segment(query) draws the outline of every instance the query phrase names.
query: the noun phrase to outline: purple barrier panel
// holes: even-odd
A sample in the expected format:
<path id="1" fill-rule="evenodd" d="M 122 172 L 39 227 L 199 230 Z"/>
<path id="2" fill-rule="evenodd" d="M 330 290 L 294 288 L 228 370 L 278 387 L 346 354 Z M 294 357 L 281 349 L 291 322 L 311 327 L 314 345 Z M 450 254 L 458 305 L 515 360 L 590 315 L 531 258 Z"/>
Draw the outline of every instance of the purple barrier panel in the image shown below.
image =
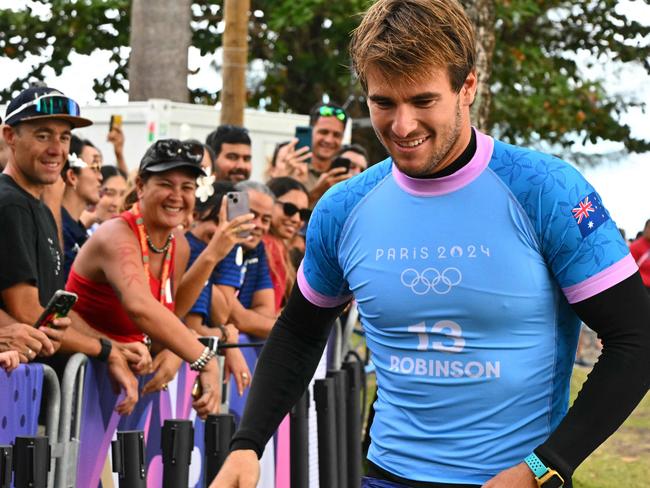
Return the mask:
<path id="1" fill-rule="evenodd" d="M 33 436 L 37 435 L 38 420 L 43 382 L 43 366 L 37 363 L 28 365 L 22 364 L 15 370 L 10 373 L 0 370 L 0 444 L 12 444 L 16 436 Z"/>
<path id="2" fill-rule="evenodd" d="M 120 416 L 114 410 L 120 398 L 113 391 L 105 364 L 89 358 L 87 363 L 84 384 L 84 396 L 82 410 L 79 453 L 79 461 L 77 467 L 77 487 L 94 487 L 98 486 L 102 470 L 110 447 L 110 443 L 116 430 Z"/>
<path id="3" fill-rule="evenodd" d="M 190 370 L 188 364 L 184 362 L 175 378 L 168 385 L 168 390 L 150 394 L 140 399 L 133 413 L 126 417 L 121 418 L 117 430 L 143 430 L 145 435 L 147 476 L 147 487 L 162 487 L 163 467 L 162 462 L 161 439 L 162 426 L 165 420 L 172 419 L 190 419 L 192 398 L 191 392 L 197 373 Z M 140 390 L 152 376 L 154 375 L 149 375 L 140 379 Z"/>

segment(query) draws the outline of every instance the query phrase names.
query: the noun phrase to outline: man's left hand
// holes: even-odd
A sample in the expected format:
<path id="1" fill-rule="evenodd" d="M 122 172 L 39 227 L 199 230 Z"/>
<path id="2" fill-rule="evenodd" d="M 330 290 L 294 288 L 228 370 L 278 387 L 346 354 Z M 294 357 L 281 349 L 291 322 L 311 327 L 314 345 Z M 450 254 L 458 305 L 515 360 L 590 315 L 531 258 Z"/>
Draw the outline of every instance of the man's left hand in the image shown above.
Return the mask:
<path id="1" fill-rule="evenodd" d="M 485 483 L 481 488 L 537 488 L 537 483 L 533 474 L 529 467 L 523 462 L 522 463 L 503 471 Z"/>

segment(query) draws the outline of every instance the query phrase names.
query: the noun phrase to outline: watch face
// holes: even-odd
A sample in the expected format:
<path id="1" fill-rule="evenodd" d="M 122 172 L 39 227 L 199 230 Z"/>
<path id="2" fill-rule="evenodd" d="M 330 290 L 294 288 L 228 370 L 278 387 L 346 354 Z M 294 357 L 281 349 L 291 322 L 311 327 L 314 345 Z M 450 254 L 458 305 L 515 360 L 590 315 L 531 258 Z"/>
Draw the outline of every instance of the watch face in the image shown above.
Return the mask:
<path id="1" fill-rule="evenodd" d="M 544 488 L 561 488 L 563 485 L 563 481 L 562 479 L 559 475 L 555 474 L 540 486 Z"/>

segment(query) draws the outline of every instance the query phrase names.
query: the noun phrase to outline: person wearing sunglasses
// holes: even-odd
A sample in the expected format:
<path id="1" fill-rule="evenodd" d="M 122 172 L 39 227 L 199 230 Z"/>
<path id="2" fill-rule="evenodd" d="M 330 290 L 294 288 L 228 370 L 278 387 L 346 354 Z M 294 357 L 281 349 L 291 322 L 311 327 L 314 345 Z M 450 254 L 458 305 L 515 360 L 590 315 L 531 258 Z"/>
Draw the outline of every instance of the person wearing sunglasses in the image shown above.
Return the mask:
<path id="1" fill-rule="evenodd" d="M 85 210 L 97 204 L 100 200 L 100 191 L 102 180 L 102 162 L 101 153 L 88 141 L 73 135 L 71 139 L 71 148 L 68 160 L 65 164 L 61 173 L 65 184 L 61 211 L 62 229 L 64 245 L 64 276 L 66 280 L 73 262 L 79 250 L 88 238 L 87 230 L 94 222 L 90 220 L 84 223 L 82 216 Z"/>
<path id="2" fill-rule="evenodd" d="M 308 221 L 311 212 L 308 207 L 308 193 L 304 185 L 291 177 L 277 177 L 268 181 L 267 186 L 275 195 L 276 199 L 273 211 L 270 231 L 263 239 L 267 254 L 274 290 L 276 313 L 280 312 L 282 306 L 287 300 L 296 278 L 296 270 L 293 266 L 290 257 L 290 244 L 300 230 Z"/>
<path id="3" fill-rule="evenodd" d="M 42 198 L 46 190 L 61 182 L 61 171 L 68 158 L 72 129 L 92 125 L 91 121 L 82 117 L 77 103 L 59 91 L 48 87 L 39 86 L 25 89 L 8 104 L 2 136 L 10 149 L 9 161 L 0 179 L 0 229 L 0 307 L 19 323 L 34 324 L 55 292 L 64 287 L 63 259 L 57 227 L 51 210 L 43 203 Z M 71 312 L 67 318 L 55 319 L 52 327 L 44 326 L 40 328 L 53 347 L 41 347 L 31 339 L 27 340 L 16 350 L 30 362 L 38 356 L 47 356 L 43 359 L 62 371 L 66 358 L 61 353 L 80 352 L 107 363 L 108 372 L 112 379 L 127 394 L 115 410 L 122 414 L 129 414 L 137 401 L 137 381 L 130 370 L 124 352 L 110 343 L 103 344 L 94 334 L 89 333 L 90 327 L 76 313 Z"/>
<path id="4" fill-rule="evenodd" d="M 345 168 L 331 168 L 331 164 L 341 148 L 344 134 L 348 118 L 347 114 L 341 106 L 333 103 L 315 105 L 310 112 L 310 124 L 312 131 L 311 151 L 312 155 L 305 184 L 310 193 L 310 203 L 312 207 L 329 188 L 338 182 L 347 180 L 350 176 Z"/>
<path id="5" fill-rule="evenodd" d="M 163 390 L 174 377 L 183 360 L 189 363 L 191 369 L 198 371 L 203 394 L 192 403 L 198 415 L 203 418 L 218 411 L 221 387 L 218 383 L 218 365 L 211 350 L 203 345 L 178 317 L 184 316 L 201 291 L 182 286 L 184 273 L 195 272 L 194 267 L 187 270 L 190 249 L 178 227 L 187 220 L 194 208 L 198 176 L 205 175 L 200 165 L 203 155 L 203 145 L 187 143 L 174 139 L 158 140 L 148 148 L 141 161 L 130 208 L 100 226 L 81 249 L 72 267 L 66 288 L 80 296 L 74 308 L 99 333 L 120 344 L 136 342 L 151 344 L 153 376 L 144 385 L 142 394 Z M 203 257 L 215 261 L 216 255 Z M 149 372 L 142 367 L 140 374 Z"/>
<path id="6" fill-rule="evenodd" d="M 239 335 L 235 325 L 227 323 L 233 303 L 237 300 L 236 294 L 241 284 L 241 266 L 237 266 L 235 256 L 241 245 L 250 237 L 242 237 L 241 232 L 252 230 L 253 224 L 246 223 L 253 218 L 252 214 L 243 215 L 227 221 L 226 194 L 235 190 L 231 182 L 220 181 L 212 184 L 215 193 L 206 198 L 197 198 L 193 221 L 190 230 L 184 234 L 191 249 L 187 268 L 196 263 L 194 270 L 200 270 L 200 275 L 188 273 L 184 276 L 184 281 L 189 281 L 196 286 L 202 286 L 199 296 L 184 317 L 184 322 L 200 336 L 217 336 L 221 342 L 237 344 Z M 248 386 L 252 377 L 241 350 L 237 348 L 226 348 L 224 352 L 224 381 L 228 380 L 232 374 L 240 397 Z M 204 252 L 207 247 L 215 248 L 216 251 Z"/>

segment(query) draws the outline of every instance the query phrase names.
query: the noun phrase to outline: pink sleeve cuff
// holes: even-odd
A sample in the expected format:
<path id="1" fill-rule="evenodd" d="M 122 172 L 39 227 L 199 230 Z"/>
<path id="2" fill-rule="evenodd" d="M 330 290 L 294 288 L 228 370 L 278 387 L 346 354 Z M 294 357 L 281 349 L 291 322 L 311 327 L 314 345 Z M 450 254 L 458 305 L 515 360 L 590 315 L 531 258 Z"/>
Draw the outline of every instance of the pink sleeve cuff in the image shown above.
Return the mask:
<path id="1" fill-rule="evenodd" d="M 612 265 L 580 283 L 564 288 L 563 291 L 567 299 L 571 304 L 579 302 L 596 295 L 601 292 L 608 289 L 634 274 L 639 269 L 630 253 L 626 256 Z"/>
<path id="2" fill-rule="evenodd" d="M 303 263 L 301 263 L 297 275 L 297 280 L 298 286 L 303 295 L 307 298 L 308 301 L 317 306 L 324 308 L 333 308 L 352 300 L 352 295 L 332 297 L 319 293 L 310 286 L 303 272 Z"/>

